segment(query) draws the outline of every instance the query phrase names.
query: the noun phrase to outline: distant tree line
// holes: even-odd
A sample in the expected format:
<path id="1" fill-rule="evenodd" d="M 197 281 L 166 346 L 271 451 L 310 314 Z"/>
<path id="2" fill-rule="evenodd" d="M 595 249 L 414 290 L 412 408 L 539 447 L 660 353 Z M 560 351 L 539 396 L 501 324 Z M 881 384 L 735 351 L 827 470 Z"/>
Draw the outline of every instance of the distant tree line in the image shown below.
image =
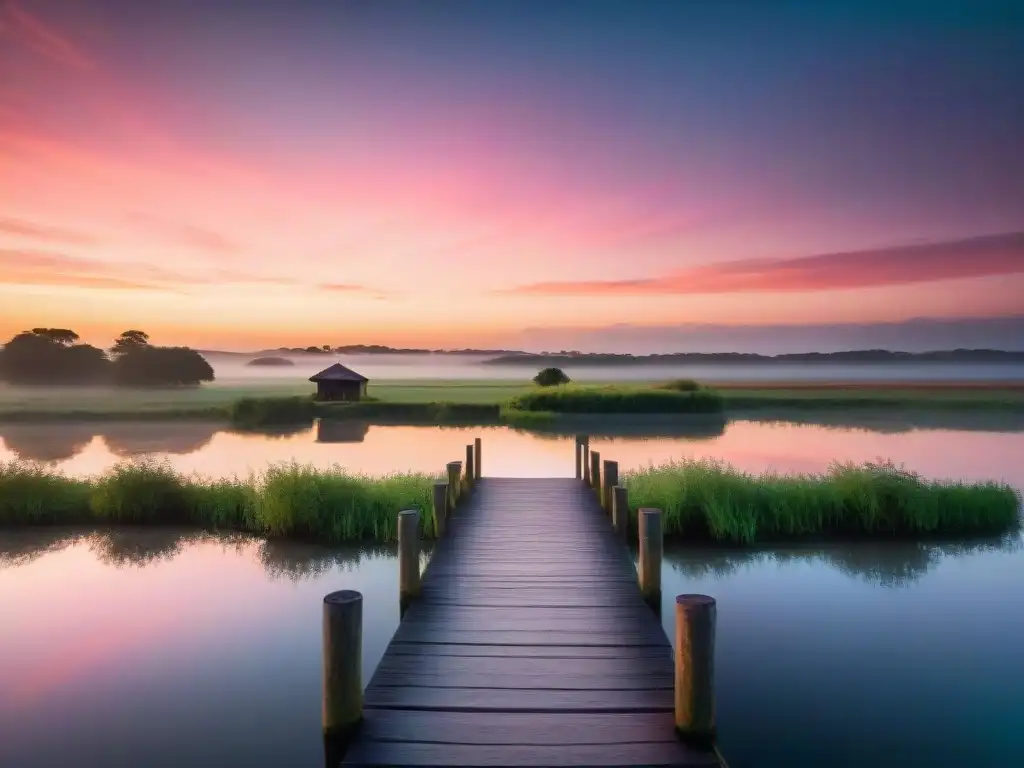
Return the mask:
<path id="1" fill-rule="evenodd" d="M 148 334 L 139 330 L 129 330 L 122 333 L 108 351 L 80 342 L 80 336 L 72 330 L 57 328 L 34 328 L 18 334 L 8 341 L 0 351 L 0 379 L 11 384 L 32 385 L 91 385 L 108 384 L 133 387 L 155 387 L 177 385 L 194 385 L 215 379 L 213 369 L 199 353 L 187 347 L 163 347 L 150 344 Z"/>

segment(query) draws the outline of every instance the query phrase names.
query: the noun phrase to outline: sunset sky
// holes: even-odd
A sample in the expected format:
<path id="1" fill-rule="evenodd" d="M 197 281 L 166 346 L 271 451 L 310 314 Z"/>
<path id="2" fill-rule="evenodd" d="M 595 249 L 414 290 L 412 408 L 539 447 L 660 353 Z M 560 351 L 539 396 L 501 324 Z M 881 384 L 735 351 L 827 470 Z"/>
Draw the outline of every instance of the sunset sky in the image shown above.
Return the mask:
<path id="1" fill-rule="evenodd" d="M 234 349 L 287 345 L 366 343 L 439 346 L 600 345 L 601 329 L 626 327 L 672 346 L 673 328 L 711 325 L 728 349 L 728 326 L 807 327 L 1021 316 L 1024 308 L 1024 4 L 1008 2 L 709 2 L 622 0 L 414 2 L 319 0 L 0 0 L 0 338 L 38 325 L 70 327 L 102 344 L 127 327 L 144 328 L 159 342 Z"/>

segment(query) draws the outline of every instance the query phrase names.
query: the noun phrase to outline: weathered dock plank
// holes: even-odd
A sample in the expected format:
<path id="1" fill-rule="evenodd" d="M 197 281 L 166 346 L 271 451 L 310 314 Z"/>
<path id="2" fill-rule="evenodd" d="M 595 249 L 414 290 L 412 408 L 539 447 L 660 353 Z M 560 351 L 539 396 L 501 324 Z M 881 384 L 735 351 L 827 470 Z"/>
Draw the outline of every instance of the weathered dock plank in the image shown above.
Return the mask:
<path id="1" fill-rule="evenodd" d="M 719 766 L 715 750 L 689 747 L 678 740 L 674 727 L 674 668 L 670 645 L 660 623 L 641 597 L 635 568 L 592 491 L 576 479 L 482 479 L 451 520 L 421 580 L 419 596 L 408 609 L 363 696 L 363 722 L 344 756 L 345 765 L 644 766 Z"/>

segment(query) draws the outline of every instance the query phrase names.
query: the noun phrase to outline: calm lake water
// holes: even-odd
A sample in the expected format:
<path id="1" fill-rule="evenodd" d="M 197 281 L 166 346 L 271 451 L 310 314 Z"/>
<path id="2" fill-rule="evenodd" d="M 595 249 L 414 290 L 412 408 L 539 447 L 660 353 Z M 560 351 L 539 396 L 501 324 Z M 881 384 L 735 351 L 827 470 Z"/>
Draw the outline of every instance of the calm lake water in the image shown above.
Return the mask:
<path id="1" fill-rule="evenodd" d="M 24 768 L 70 763 L 82 766 L 319 766 L 324 762 L 319 734 L 321 599 L 329 591 L 347 587 L 364 593 L 364 677 L 368 680 L 398 623 L 397 565 L 389 549 L 337 550 L 235 537 L 193 537 L 171 530 L 125 530 L 88 534 L 38 529 L 0 533 L 0 765 Z M 1020 538 L 960 546 L 866 543 L 757 551 L 669 551 L 664 564 L 665 623 L 671 637 L 671 599 L 676 593 L 700 591 L 719 599 L 717 662 L 721 746 L 731 766 L 1000 766 L 1024 763 L 1024 558 Z M 383 427 L 342 423 L 319 425 L 282 436 L 236 434 L 212 424 L 137 424 L 0 425 L 0 459 L 40 460 L 73 475 L 97 473 L 126 458 L 154 456 L 184 471 L 219 476 L 258 471 L 270 462 L 295 460 L 377 474 L 404 469 L 438 471 L 474 437 L 483 437 L 484 473 L 497 476 L 572 476 L 572 438 L 537 435 L 498 428 Z M 593 447 L 625 468 L 686 456 L 714 456 L 746 470 L 816 471 L 836 460 L 892 459 L 931 477 L 1005 480 L 1024 488 L 1024 433 L 1010 424 L 943 415 L 936 429 L 885 416 L 816 415 L 821 424 L 787 424 L 744 421 L 683 429 L 673 436 L 666 425 L 622 427 L 618 437 L 593 438 Z"/>
<path id="2" fill-rule="evenodd" d="M 88 475 L 103 472 L 120 461 L 144 457 L 165 460 L 181 471 L 219 477 L 260 471 L 270 463 L 297 461 L 326 468 L 336 464 L 357 472 L 380 474 L 409 470 L 441 473 L 446 462 L 463 458 L 466 444 L 482 437 L 484 473 L 493 476 L 573 476 L 573 437 L 536 434 L 499 427 L 453 428 L 369 425 L 358 422 L 326 422 L 282 435 L 250 434 L 229 431 L 219 424 L 188 423 L 95 423 L 0 424 L 0 461 L 15 459 L 44 462 L 69 474 Z M 734 421 L 727 424 L 700 422 L 680 430 L 660 422 L 621 427 L 621 436 L 592 438 L 592 447 L 627 469 L 684 457 L 715 457 L 747 471 L 821 471 L 832 461 L 869 461 L 887 458 L 930 477 L 1004 480 L 1024 488 L 1024 424 L 1012 425 L 1003 414 L 981 414 L 982 423 L 971 429 L 918 428 L 889 416 L 855 415 L 856 428 L 829 425 L 829 414 L 815 416 L 827 424 L 801 424 Z M 942 423 L 960 424 L 957 414 L 941 414 Z M 838 414 L 839 424 L 850 420 Z"/>
<path id="3" fill-rule="evenodd" d="M 389 551 L 337 550 L 240 538 L 194 537 L 170 530 L 117 530 L 87 535 L 58 530 L 0 531 L 0 681 L 0 765 L 25 768 L 54 766 L 263 767 L 324 765 L 320 735 L 320 625 L 322 595 L 343 587 L 364 593 L 364 680 L 368 681 L 399 621 L 396 562 Z M 873 544 L 749 552 L 667 551 L 663 571 L 665 629 L 671 634 L 670 596 L 691 590 L 712 594 L 720 601 L 716 656 L 721 748 L 733 768 L 770 766 L 1000 766 L 1024 764 L 1024 653 L 1024 557 L 1019 539 L 962 546 Z"/>

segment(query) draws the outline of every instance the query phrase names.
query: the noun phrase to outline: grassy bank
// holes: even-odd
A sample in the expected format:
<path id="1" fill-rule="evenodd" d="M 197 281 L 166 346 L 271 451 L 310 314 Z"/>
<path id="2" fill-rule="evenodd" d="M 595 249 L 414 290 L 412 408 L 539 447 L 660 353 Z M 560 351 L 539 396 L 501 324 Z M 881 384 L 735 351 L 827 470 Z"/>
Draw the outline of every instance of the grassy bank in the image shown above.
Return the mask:
<path id="1" fill-rule="evenodd" d="M 723 411 L 723 399 L 716 391 L 695 386 L 691 387 L 607 386 L 568 385 L 556 387 L 539 388 L 510 399 L 504 406 L 506 412 L 520 412 L 566 414 L 664 414 L 715 413 Z"/>
<path id="2" fill-rule="evenodd" d="M 322 470 L 296 464 L 277 465 L 245 479 L 210 480 L 181 474 L 166 465 L 148 462 L 121 463 L 99 478 L 75 479 L 37 465 L 13 462 L 0 465 L 0 525 L 86 524 L 190 525 L 208 529 L 236 530 L 274 537 L 287 537 L 326 543 L 361 540 L 386 542 L 396 538 L 396 520 L 399 509 L 421 509 L 424 535 L 431 538 L 435 534 L 430 514 L 433 477 L 420 474 L 404 474 L 375 478 L 350 474 L 340 469 Z"/>
<path id="3" fill-rule="evenodd" d="M 970 483 L 930 481 L 890 464 L 837 464 L 821 475 L 750 475 L 713 461 L 686 460 L 623 474 L 634 516 L 640 507 L 661 508 L 666 536 L 741 544 L 804 538 L 825 538 L 833 536 L 861 536 L 884 537 L 946 535 L 969 536 L 1003 532 L 1019 525 L 1020 494 L 1008 485 L 993 483 Z"/>
<path id="4" fill-rule="evenodd" d="M 507 421 L 526 425 L 533 417 L 520 414 L 544 412 L 579 413 L 584 406 L 593 413 L 609 413 L 611 407 L 630 413 L 650 413 L 649 407 L 678 414 L 677 405 L 688 401 L 672 398 L 703 397 L 689 392 L 666 389 L 667 382 L 607 383 L 596 382 L 543 391 L 528 381 L 489 380 L 373 381 L 368 390 L 374 401 L 352 404 L 312 404 L 308 382 L 280 383 L 221 384 L 148 390 L 127 390 L 97 387 L 14 387 L 0 384 L 0 421 L 21 422 L 129 420 L 219 420 L 241 427 L 304 421 L 320 415 L 330 418 L 359 418 L 382 423 L 461 423 L 500 424 L 502 405 L 509 414 Z M 725 413 L 756 416 L 757 411 L 783 408 L 807 411 L 893 409 L 931 411 L 956 410 L 1024 413 L 1024 384 L 950 383 L 946 384 L 789 382 L 710 385 L 721 397 L 715 406 L 711 400 L 687 403 L 686 408 L 724 409 Z"/>

